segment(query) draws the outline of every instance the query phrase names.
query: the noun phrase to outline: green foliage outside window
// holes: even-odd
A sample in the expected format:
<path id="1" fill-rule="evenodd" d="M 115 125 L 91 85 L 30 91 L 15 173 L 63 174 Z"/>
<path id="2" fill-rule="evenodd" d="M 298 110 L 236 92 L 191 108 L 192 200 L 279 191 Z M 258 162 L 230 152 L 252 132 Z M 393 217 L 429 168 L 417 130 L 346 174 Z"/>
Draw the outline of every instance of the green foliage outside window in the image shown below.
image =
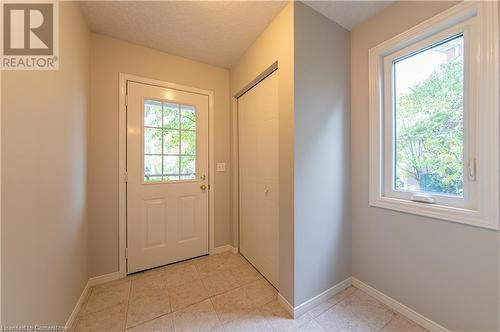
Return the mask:
<path id="1" fill-rule="evenodd" d="M 182 106 L 175 104 L 163 103 L 155 101 L 146 101 L 145 105 L 144 122 L 145 130 L 144 134 L 145 162 L 144 168 L 145 181 L 151 181 L 193 179 L 195 176 L 196 134 L 196 117 L 194 108 Z M 150 156 L 154 154 L 160 157 Z"/>
<path id="2" fill-rule="evenodd" d="M 463 58 L 458 58 L 441 66 L 425 80 L 411 87 L 408 93 L 396 99 L 396 168 L 395 189 L 405 189 L 405 184 L 411 180 L 419 184 L 420 191 L 443 193 L 463 197 Z"/>

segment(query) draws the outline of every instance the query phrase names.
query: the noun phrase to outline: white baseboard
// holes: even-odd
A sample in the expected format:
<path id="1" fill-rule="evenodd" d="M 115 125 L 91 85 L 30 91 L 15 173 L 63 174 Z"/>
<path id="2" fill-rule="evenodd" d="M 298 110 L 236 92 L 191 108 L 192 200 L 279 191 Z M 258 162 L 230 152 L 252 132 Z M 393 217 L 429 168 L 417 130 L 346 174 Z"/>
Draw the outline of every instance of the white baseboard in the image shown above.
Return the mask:
<path id="1" fill-rule="evenodd" d="M 90 278 L 88 282 L 89 287 L 95 286 L 101 284 L 111 281 L 118 280 L 119 278 L 119 272 L 117 271 L 118 272 L 114 272 L 107 274 L 95 277 Z"/>
<path id="2" fill-rule="evenodd" d="M 75 306 L 66 323 L 65 327 L 65 331 L 70 331 L 74 324 L 76 320 L 78 314 L 84 303 L 90 289 L 90 288 L 88 281 L 78 300 Z"/>
<path id="3" fill-rule="evenodd" d="M 74 308 L 67 321 L 65 326 L 65 330 L 71 330 L 76 320 L 78 313 L 82 307 L 91 288 L 91 287 L 111 281 L 119 279 L 119 272 L 114 272 L 105 275 L 94 277 L 89 279 L 80 296 Z"/>
<path id="4" fill-rule="evenodd" d="M 395 300 L 372 287 L 353 277 L 350 277 L 345 280 L 305 302 L 295 307 L 293 307 L 279 292 L 278 297 L 278 301 L 282 306 L 292 317 L 297 318 L 341 291 L 346 288 L 352 285 L 371 296 L 375 298 L 387 306 L 392 310 L 398 313 L 428 330 L 432 332 L 450 332 L 449 330 L 437 323 Z"/>
<path id="5" fill-rule="evenodd" d="M 439 324 L 420 314 L 408 307 L 372 287 L 353 277 L 352 278 L 352 285 L 371 296 L 375 298 L 387 306 L 394 311 L 404 316 L 410 320 L 418 324 L 428 330 L 432 332 L 450 332 L 449 330 Z"/>
<path id="6" fill-rule="evenodd" d="M 229 251 L 236 253 L 238 252 L 238 249 L 230 245 L 226 245 L 217 247 L 211 249 L 209 254 L 212 255 L 221 253 Z"/>
<path id="7" fill-rule="evenodd" d="M 351 276 L 337 284 L 314 297 L 299 305 L 294 308 L 294 317 L 296 318 L 300 316 L 318 305 L 324 302 L 341 291 L 351 286 Z"/>
<path id="8" fill-rule="evenodd" d="M 350 277 L 330 288 L 298 306 L 294 307 L 283 297 L 281 293 L 278 293 L 278 301 L 283 307 L 292 317 L 297 318 L 346 288 L 352 285 L 383 303 L 391 309 L 432 332 L 450 332 L 449 330 L 437 323 L 390 297 L 359 280 L 353 277 Z M 69 317 L 65 326 L 66 330 L 70 330 L 74 323 L 80 309 L 81 309 L 91 287 L 111 281 L 119 280 L 119 272 L 115 272 L 104 275 L 95 277 L 89 279 L 78 300 L 73 311 Z M 226 245 L 212 249 L 211 254 L 215 254 L 229 251 L 238 252 L 238 248 Z"/>
<path id="9" fill-rule="evenodd" d="M 324 302 L 341 291 L 345 289 L 351 285 L 351 276 L 343 281 L 337 284 L 321 293 L 301 304 L 295 307 L 293 307 L 279 292 L 278 297 L 278 301 L 283 307 L 292 317 L 297 318 L 299 317 L 313 308 Z"/>

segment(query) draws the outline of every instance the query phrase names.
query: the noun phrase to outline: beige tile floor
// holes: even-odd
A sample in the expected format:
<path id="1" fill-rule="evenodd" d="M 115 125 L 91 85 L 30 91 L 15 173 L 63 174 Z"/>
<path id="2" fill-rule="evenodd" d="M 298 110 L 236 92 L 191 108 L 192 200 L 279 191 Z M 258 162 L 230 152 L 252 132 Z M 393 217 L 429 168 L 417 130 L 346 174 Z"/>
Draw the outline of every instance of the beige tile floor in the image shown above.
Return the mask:
<path id="1" fill-rule="evenodd" d="M 390 310 L 378 301 L 353 287 L 349 287 L 295 320 L 290 317 L 277 301 L 277 292 L 240 254 L 226 253 L 202 257 L 137 274 L 92 288 L 73 327 L 73 331 L 125 331 L 129 332 L 146 331 L 346 331 L 421 332 L 426 330 Z"/>

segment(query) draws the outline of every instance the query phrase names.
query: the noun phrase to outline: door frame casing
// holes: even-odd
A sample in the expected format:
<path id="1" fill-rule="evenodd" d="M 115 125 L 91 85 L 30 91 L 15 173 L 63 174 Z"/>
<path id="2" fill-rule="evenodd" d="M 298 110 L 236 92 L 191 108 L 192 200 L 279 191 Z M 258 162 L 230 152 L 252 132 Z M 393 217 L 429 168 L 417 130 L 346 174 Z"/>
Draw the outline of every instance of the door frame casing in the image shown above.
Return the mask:
<path id="1" fill-rule="evenodd" d="M 215 183 L 214 178 L 215 174 L 214 149 L 214 95 L 213 91 L 195 88 L 183 85 L 138 76 L 124 73 L 119 73 L 119 175 L 118 173 L 119 181 L 119 278 L 124 278 L 127 274 L 126 268 L 127 226 L 126 213 L 127 207 L 126 184 L 126 169 L 127 157 L 126 152 L 127 130 L 127 111 L 126 107 L 127 85 L 128 81 L 159 87 L 177 90 L 204 95 L 208 97 L 208 119 L 209 147 L 208 151 L 209 175 L 209 186 L 208 197 L 209 201 L 208 216 L 209 224 L 208 230 L 209 242 L 208 252 L 211 253 L 214 248 L 214 197 Z"/>

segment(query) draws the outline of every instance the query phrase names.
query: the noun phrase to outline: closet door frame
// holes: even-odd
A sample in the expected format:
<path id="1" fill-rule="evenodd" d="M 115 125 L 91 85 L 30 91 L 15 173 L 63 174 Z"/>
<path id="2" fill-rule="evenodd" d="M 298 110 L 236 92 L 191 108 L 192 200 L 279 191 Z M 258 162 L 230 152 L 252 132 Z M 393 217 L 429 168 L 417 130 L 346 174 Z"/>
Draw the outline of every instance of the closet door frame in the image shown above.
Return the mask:
<path id="1" fill-rule="evenodd" d="M 231 108 L 232 112 L 232 131 L 233 135 L 232 140 L 232 167 L 233 172 L 232 176 L 233 186 L 233 235 L 232 233 L 233 240 L 233 244 L 235 252 L 239 251 L 240 243 L 240 195 L 239 172 L 240 167 L 239 160 L 239 133 L 238 102 L 238 98 L 244 94 L 279 69 L 277 60 L 247 84 L 243 88 L 233 95 Z"/>
<path id="2" fill-rule="evenodd" d="M 272 64 L 260 74 L 258 75 L 240 90 L 232 96 L 232 103 L 231 107 L 232 113 L 232 167 L 233 172 L 232 176 L 233 184 L 233 235 L 232 233 L 235 251 L 239 251 L 239 143 L 238 136 L 239 138 L 238 121 L 238 98 L 268 76 L 278 69 L 278 63 L 277 61 Z"/>

